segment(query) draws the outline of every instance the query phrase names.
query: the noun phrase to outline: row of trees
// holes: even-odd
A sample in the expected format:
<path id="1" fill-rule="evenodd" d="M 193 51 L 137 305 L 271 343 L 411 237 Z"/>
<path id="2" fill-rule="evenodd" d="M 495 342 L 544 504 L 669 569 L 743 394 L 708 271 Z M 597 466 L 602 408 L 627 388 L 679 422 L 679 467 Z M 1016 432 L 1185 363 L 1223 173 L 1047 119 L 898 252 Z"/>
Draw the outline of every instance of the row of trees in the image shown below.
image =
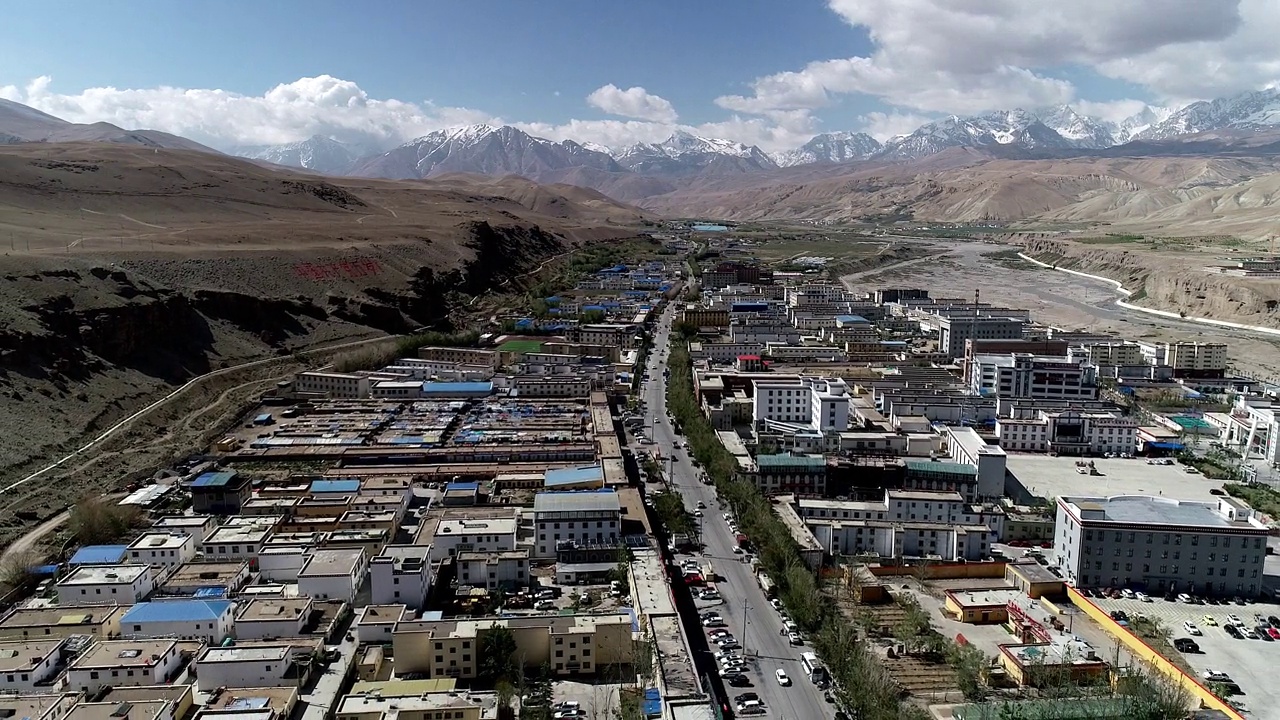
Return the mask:
<path id="1" fill-rule="evenodd" d="M 677 341 L 669 358 L 670 377 L 667 388 L 668 407 L 683 427 L 693 455 L 704 465 L 722 500 L 732 506 L 742 529 L 756 545 L 761 566 L 775 582 L 779 595 L 794 620 L 811 635 L 816 652 L 823 658 L 835 682 L 833 691 L 840 706 L 849 716 L 865 720 L 923 720 L 929 714 L 917 705 L 903 702 L 901 689 L 881 660 L 858 635 L 858 627 L 846 620 L 825 596 L 818 580 L 801 559 L 799 548 L 764 496 L 750 483 L 736 476 L 736 461 L 717 439 L 715 431 L 698 406 L 693 390 L 691 360 L 683 343 Z M 984 676 L 988 660 L 978 648 L 957 645 L 933 630 L 928 615 L 912 597 L 903 601 L 904 617 L 891 631 L 912 652 L 939 653 L 956 672 L 957 683 L 967 699 L 979 701 L 989 698 Z M 1149 720 L 1176 719 L 1185 715 L 1188 699 L 1178 686 L 1162 678 L 1139 670 L 1128 677 L 1120 695 L 1128 717 Z M 1017 702 L 1005 700 L 997 707 L 998 717 L 1012 719 L 1026 716 L 1030 710 Z M 1080 691 L 1065 682 L 1061 690 L 1064 695 Z"/>

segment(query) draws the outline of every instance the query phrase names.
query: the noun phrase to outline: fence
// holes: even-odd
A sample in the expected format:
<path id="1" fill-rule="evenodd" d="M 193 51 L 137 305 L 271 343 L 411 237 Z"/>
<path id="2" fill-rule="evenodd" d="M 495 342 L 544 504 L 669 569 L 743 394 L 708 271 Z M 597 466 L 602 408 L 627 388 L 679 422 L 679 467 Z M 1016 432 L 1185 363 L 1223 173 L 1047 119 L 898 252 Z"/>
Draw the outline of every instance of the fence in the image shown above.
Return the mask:
<path id="1" fill-rule="evenodd" d="M 1068 592 L 1071 602 L 1123 644 L 1136 656 L 1149 663 L 1158 671 L 1177 683 L 1206 707 L 1221 711 L 1234 720 L 1244 720 L 1243 716 L 1224 701 L 1212 693 L 1195 678 L 1188 675 L 1135 635 L 1114 621 L 1109 615 L 1074 588 L 1068 586 Z"/>

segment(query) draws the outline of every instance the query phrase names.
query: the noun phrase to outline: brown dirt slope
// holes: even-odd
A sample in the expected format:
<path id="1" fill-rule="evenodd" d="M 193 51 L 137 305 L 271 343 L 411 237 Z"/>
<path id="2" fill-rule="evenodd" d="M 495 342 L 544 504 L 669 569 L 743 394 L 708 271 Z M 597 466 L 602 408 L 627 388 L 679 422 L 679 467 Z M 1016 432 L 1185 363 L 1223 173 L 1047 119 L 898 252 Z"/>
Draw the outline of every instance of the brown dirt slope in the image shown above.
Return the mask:
<path id="1" fill-rule="evenodd" d="M 103 143 L 0 145 L 0 480 L 10 480 L 39 459 L 50 458 L 173 385 L 210 370 L 273 354 L 282 356 L 320 344 L 455 325 L 470 299 L 580 244 L 634 238 L 640 213 L 590 191 L 543 188 L 524 182 L 395 181 L 323 178 L 265 168 L 227 156 Z"/>
<path id="2" fill-rule="evenodd" d="M 1108 223 L 1119 229 L 1177 234 L 1234 234 L 1250 239 L 1269 232 L 1280 185 L 1280 159 L 1273 156 L 1088 157 L 1036 160 L 995 159 L 972 153 L 950 151 L 924 161 L 897 163 L 856 163 L 813 170 L 786 169 L 740 178 L 724 178 L 696 182 L 668 193 L 636 201 L 644 208 L 671 217 L 707 216 L 743 220 L 780 219 L 823 219 L 841 221 L 872 219 L 906 219 L 947 222 L 981 222 Z"/>

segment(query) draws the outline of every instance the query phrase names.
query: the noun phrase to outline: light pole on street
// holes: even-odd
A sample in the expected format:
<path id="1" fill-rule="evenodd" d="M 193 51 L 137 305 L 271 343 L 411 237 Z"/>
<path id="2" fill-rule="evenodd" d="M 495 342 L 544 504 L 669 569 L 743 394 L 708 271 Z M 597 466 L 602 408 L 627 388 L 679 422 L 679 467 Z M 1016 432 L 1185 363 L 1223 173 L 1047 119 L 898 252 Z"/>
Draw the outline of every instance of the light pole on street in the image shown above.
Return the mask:
<path id="1" fill-rule="evenodd" d="M 741 643 L 743 651 L 743 656 L 746 657 L 748 653 L 747 646 L 747 637 L 749 621 L 749 614 L 751 609 L 750 605 L 744 603 L 743 607 L 744 615 L 744 624 Z"/>

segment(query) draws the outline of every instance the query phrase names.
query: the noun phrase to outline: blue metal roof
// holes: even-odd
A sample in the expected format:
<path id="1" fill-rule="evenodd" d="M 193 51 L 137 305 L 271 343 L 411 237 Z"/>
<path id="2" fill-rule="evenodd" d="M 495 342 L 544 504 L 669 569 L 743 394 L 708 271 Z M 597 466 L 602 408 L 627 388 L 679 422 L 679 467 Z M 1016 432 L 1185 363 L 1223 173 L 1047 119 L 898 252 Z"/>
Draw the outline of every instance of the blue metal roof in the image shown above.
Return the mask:
<path id="1" fill-rule="evenodd" d="M 479 486 L 479 482 L 450 482 L 446 484 L 445 492 L 478 492 Z"/>
<path id="2" fill-rule="evenodd" d="M 127 553 L 127 545 L 93 545 L 81 547 L 71 558 L 69 564 L 73 565 L 112 564 L 119 563 Z"/>
<path id="3" fill-rule="evenodd" d="M 551 469 L 544 471 L 544 487 L 551 487 L 559 485 L 568 485 L 589 482 L 598 482 L 603 480 L 603 471 L 599 464 L 585 467 Z"/>
<path id="4" fill-rule="evenodd" d="M 361 483 L 358 479 L 342 480 L 314 480 L 311 484 L 310 488 L 311 492 L 327 492 L 350 493 L 359 491 Z"/>
<path id="5" fill-rule="evenodd" d="M 232 481 L 237 475 L 236 471 L 213 471 L 204 473 L 196 478 L 192 483 L 192 487 L 214 487 L 226 485 Z"/>
<path id="6" fill-rule="evenodd" d="M 839 322 L 844 323 L 868 323 L 869 321 L 864 317 L 857 315 L 837 315 L 835 319 Z"/>
<path id="7" fill-rule="evenodd" d="M 423 387 L 423 392 L 440 394 L 445 393 L 488 394 L 492 392 L 494 385 L 490 382 L 424 382 Z"/>
<path id="8" fill-rule="evenodd" d="M 224 615 L 232 603 L 226 600 L 198 600 L 169 600 L 139 603 L 130 608 L 121 619 L 121 624 L 138 623 L 201 621 L 215 621 Z"/>

